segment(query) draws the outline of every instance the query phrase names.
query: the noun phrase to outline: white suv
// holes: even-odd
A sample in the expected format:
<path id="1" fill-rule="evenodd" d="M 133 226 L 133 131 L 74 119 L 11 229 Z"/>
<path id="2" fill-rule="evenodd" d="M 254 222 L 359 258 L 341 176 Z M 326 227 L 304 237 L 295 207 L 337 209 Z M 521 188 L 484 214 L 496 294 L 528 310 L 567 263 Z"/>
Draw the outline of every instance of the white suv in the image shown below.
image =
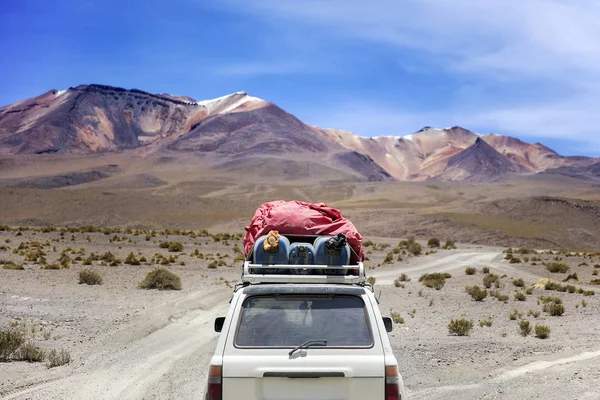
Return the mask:
<path id="1" fill-rule="evenodd" d="M 221 333 L 210 366 L 206 396 L 206 400 L 307 400 L 311 399 L 330 400 L 386 400 L 405 399 L 404 387 L 387 334 L 393 324 L 389 318 L 382 318 L 371 285 L 366 284 L 363 265 L 332 267 L 346 270 L 356 275 L 253 274 L 255 265 L 245 261 L 241 284 L 236 287 L 227 316 L 215 319 L 215 330 Z M 297 268 L 289 265 L 266 266 L 280 272 Z M 309 269 L 322 269 L 328 266 L 310 266 Z"/>

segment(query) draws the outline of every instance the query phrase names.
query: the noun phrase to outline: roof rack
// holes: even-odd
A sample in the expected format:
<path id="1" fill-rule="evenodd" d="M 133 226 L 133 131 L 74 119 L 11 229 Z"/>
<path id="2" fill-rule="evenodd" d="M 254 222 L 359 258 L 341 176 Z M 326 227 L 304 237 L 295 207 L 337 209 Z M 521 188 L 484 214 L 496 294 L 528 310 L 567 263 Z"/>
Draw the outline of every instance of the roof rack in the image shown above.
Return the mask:
<path id="1" fill-rule="evenodd" d="M 341 284 L 362 284 L 366 282 L 365 270 L 362 261 L 355 265 L 339 265 L 334 266 L 326 265 L 300 265 L 278 264 L 253 264 L 249 261 L 245 261 L 243 267 L 242 282 L 250 284 L 269 283 L 312 283 Z M 323 270 L 327 271 L 340 270 L 348 271 L 351 270 L 355 273 L 351 275 L 338 275 L 310 274 L 305 270 Z"/>

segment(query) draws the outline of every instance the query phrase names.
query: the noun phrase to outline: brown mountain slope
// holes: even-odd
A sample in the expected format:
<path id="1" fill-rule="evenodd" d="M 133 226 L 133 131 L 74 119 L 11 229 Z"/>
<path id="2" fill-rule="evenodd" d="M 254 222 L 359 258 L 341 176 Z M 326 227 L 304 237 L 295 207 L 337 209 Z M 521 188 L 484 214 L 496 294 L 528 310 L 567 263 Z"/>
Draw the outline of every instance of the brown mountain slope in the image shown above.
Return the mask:
<path id="1" fill-rule="evenodd" d="M 246 155 L 279 154 L 283 152 L 300 153 L 325 153 L 333 149 L 340 149 L 338 145 L 328 142 L 296 118 L 273 104 L 269 104 L 263 107 L 249 111 L 219 115 L 209 117 L 193 126 L 190 132 L 184 134 L 167 147 L 170 150 L 192 152 L 212 152 L 229 155 Z"/>
<path id="2" fill-rule="evenodd" d="M 322 167 L 324 179 L 343 179 L 379 181 L 393 180 L 389 174 L 369 157 L 349 152 L 347 148 L 325 139 L 295 117 L 272 104 L 240 92 L 210 100 L 196 101 L 191 98 L 166 94 L 156 95 L 133 89 L 129 90 L 101 85 L 84 85 L 64 91 L 51 91 L 39 97 L 0 108 L 0 154 L 31 154 L 56 153 L 63 155 L 120 152 L 125 151 L 134 156 L 145 157 L 167 155 L 178 157 L 183 153 L 205 158 L 215 168 L 247 168 L 246 172 L 259 174 L 267 164 L 271 170 L 268 175 L 273 177 L 280 173 L 282 178 L 318 178 L 319 174 L 302 166 L 307 162 L 312 162 L 317 170 Z M 252 157 L 277 156 L 265 162 L 252 160 Z M 296 164 L 298 171 L 289 172 Z"/>
<path id="3" fill-rule="evenodd" d="M 520 166 L 519 173 L 525 173 L 534 174 L 548 169 L 566 166 L 586 167 L 600 160 L 587 157 L 563 157 L 547 147 L 539 143 L 529 144 L 513 137 L 491 134 L 482 136 L 460 127 L 456 127 L 441 129 L 426 127 L 413 134 L 404 136 L 386 136 L 370 138 L 361 137 L 346 131 L 331 129 L 313 128 L 320 134 L 329 140 L 333 141 L 355 151 L 368 155 L 398 180 L 423 180 L 433 178 L 439 179 L 443 176 L 449 160 L 474 144 L 478 138 L 482 139 L 498 152 L 504 155 L 516 165 Z"/>
<path id="4" fill-rule="evenodd" d="M 134 89 L 130 90 L 102 85 L 83 85 L 63 91 L 53 90 L 41 96 L 13 104 L 0 109 L 0 154 L 81 153 L 90 153 L 125 150 L 135 148 L 175 135 L 189 131 L 193 125 L 209 116 L 251 109 L 263 106 L 268 103 L 241 92 L 204 102 L 189 102 L 187 98 L 168 95 L 155 95 Z"/>
<path id="5" fill-rule="evenodd" d="M 532 144 L 526 143 L 516 138 L 492 134 L 481 137 L 496 150 L 530 171 L 537 172 L 550 168 L 555 168 L 562 165 L 568 164 L 569 162 L 551 149 L 538 143 Z"/>
<path id="6" fill-rule="evenodd" d="M 583 180 L 599 182 L 600 184 L 600 162 L 594 164 L 586 166 L 576 166 L 562 167 L 548 170 L 543 172 L 543 174 L 552 175 L 557 175 L 569 177 Z"/>
<path id="7" fill-rule="evenodd" d="M 509 159 L 495 150 L 481 138 L 477 138 L 474 144 L 467 149 L 449 158 L 446 167 L 442 173 L 436 177 L 438 179 L 479 183 L 491 182 L 503 177 L 516 173 L 523 172 L 524 168 Z"/>
<path id="8" fill-rule="evenodd" d="M 419 151 L 413 142 L 396 137 L 390 136 L 371 138 L 361 137 L 350 132 L 334 129 L 324 129 L 315 127 L 314 130 L 327 139 L 355 152 L 368 155 L 372 159 L 392 176 L 399 180 L 410 180 L 415 174 L 419 174 L 422 158 Z"/>
<path id="9" fill-rule="evenodd" d="M 426 127 L 411 135 L 365 138 L 341 130 L 310 127 L 275 105 L 241 92 L 209 100 L 197 101 L 190 97 L 165 94 L 152 94 L 134 89 L 130 90 L 102 85 L 83 85 L 63 91 L 52 90 L 40 96 L 0 108 L 0 155 L 56 153 L 62 155 L 122 152 L 141 157 L 168 155 L 178 158 L 182 153 L 205 158 L 215 169 L 227 165 L 245 165 L 250 169 L 267 164 L 276 169 L 273 159 L 266 163 L 251 161 L 252 157 L 272 156 L 301 163 L 310 161 L 362 180 L 397 180 L 459 179 L 477 176 L 474 170 L 482 165 L 493 169 L 491 176 L 497 176 L 493 167 L 508 171 L 494 152 L 484 151 L 472 156 L 455 159 L 480 138 L 511 161 L 511 166 L 519 166 L 515 172 L 529 174 L 562 167 L 584 168 L 600 160 L 586 157 L 563 157 L 539 143 L 529 144 L 512 137 L 491 134 L 482 136 L 460 127 L 441 129 Z M 280 165 L 280 169 L 289 169 L 289 163 Z M 474 165 L 466 165 L 467 160 L 473 161 Z"/>

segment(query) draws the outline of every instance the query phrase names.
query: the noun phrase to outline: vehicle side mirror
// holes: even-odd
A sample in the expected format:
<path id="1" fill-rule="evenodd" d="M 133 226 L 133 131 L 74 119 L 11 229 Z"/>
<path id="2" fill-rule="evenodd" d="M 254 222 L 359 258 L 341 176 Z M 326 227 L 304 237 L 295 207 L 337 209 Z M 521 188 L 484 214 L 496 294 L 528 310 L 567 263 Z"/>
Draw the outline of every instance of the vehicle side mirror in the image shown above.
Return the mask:
<path id="1" fill-rule="evenodd" d="M 383 317 L 384 327 L 385 325 L 386 332 L 391 332 L 393 328 L 393 323 L 391 318 L 389 317 Z"/>
<path id="2" fill-rule="evenodd" d="M 215 320 L 214 324 L 214 328 L 215 332 L 221 332 L 225 321 L 225 317 L 217 317 Z M 391 319 L 390 322 L 391 324 Z"/>

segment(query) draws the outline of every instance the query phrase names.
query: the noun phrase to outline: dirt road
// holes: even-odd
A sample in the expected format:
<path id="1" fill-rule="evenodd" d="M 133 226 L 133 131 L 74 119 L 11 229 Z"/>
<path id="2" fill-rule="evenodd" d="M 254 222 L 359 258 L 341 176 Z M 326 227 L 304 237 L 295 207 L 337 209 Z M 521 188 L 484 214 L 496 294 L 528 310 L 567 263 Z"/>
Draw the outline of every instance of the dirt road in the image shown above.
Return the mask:
<path id="1" fill-rule="evenodd" d="M 407 325 L 397 325 L 390 338 L 402 367 L 410 399 L 528 399 L 549 398 L 572 399 L 599 399 L 600 392 L 597 388 L 600 377 L 597 366 L 600 361 L 600 350 L 595 343 L 585 338 L 593 336 L 597 328 L 586 326 L 586 319 L 577 320 L 577 327 L 552 325 L 559 340 L 554 342 L 521 337 L 513 333 L 500 335 L 502 331 L 512 332 L 514 321 L 508 321 L 502 303 L 490 300 L 465 306 L 462 286 L 448 287 L 441 291 L 430 290 L 423 297 L 410 294 L 409 288 L 421 288 L 415 278 L 426 272 L 453 272 L 453 282 L 467 278 L 462 271 L 466 265 L 478 267 L 488 266 L 496 273 L 523 278 L 531 284 L 543 276 L 505 262 L 499 250 L 470 248 L 412 259 L 409 264 L 369 272 L 386 291 L 389 304 L 407 309 L 424 302 L 430 305 L 418 309 L 417 318 L 408 320 Z M 225 315 L 228 306 L 226 293 L 217 301 L 213 300 L 206 309 L 193 309 L 171 318 L 168 325 L 146 336 L 122 345 L 110 346 L 91 356 L 65 376 L 5 393 L 3 399 L 201 399 L 206 379 L 206 368 L 215 346 L 218 334 L 213 331 L 214 317 Z M 449 337 L 442 324 L 447 324 L 447 316 L 470 307 L 474 310 L 484 306 L 486 314 L 495 312 L 494 332 L 481 329 L 469 338 Z M 401 272 L 413 279 L 405 291 L 390 285 Z M 595 313 L 590 304 L 585 312 Z M 200 291 L 189 296 L 202 296 Z M 527 307 L 535 307 L 534 299 Z M 568 341 L 569 334 L 577 339 Z M 383 313 L 388 304 L 382 304 Z"/>
<path id="2" fill-rule="evenodd" d="M 69 377 L 50 382 L 2 397 L 6 399 L 106 399 L 197 398 L 202 391 L 206 376 L 206 366 L 216 343 L 217 334 L 213 329 L 214 317 L 225 315 L 228 305 L 225 301 L 207 311 L 195 311 L 140 340 L 129 347 L 105 359 L 99 360 L 88 368 Z"/>

